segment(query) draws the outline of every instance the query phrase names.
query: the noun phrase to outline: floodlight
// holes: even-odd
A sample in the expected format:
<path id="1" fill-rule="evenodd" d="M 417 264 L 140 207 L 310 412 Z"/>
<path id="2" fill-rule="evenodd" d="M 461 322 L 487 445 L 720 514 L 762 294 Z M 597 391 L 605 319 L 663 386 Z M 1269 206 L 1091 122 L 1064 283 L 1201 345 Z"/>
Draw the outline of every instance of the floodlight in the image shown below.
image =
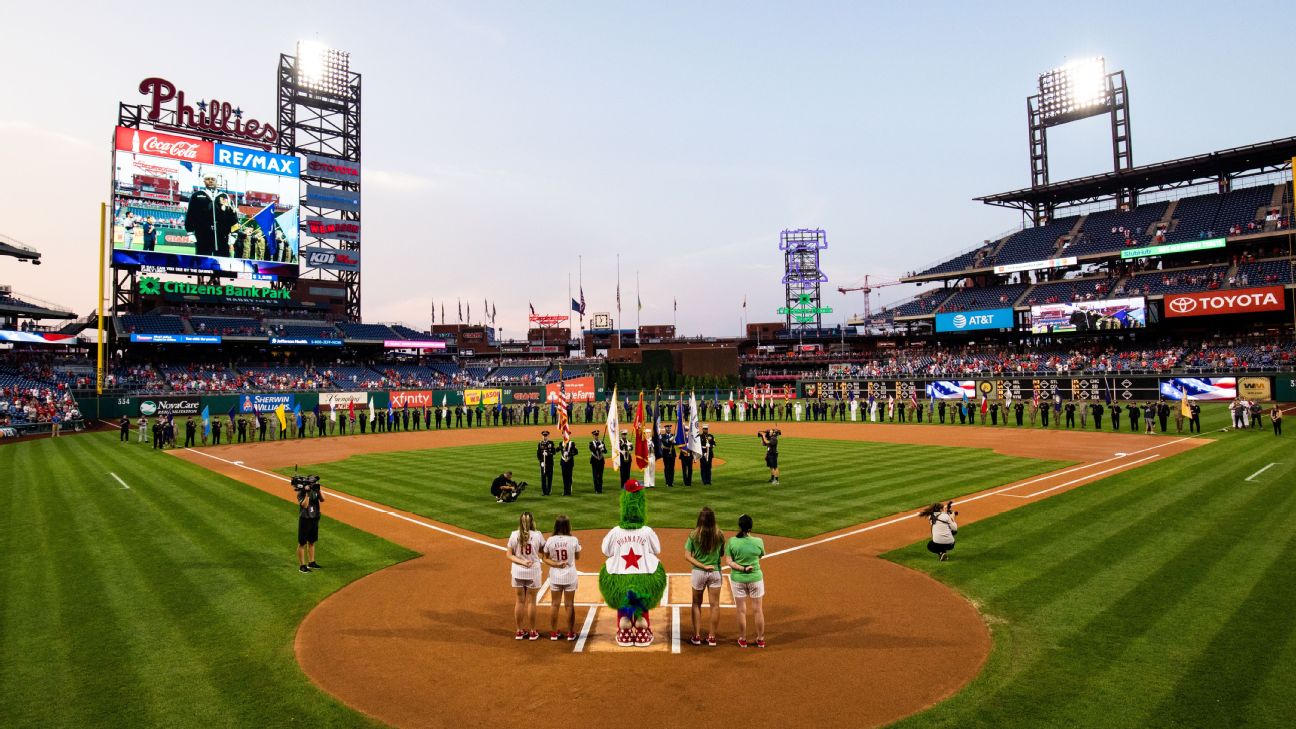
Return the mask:
<path id="1" fill-rule="evenodd" d="M 1074 60 L 1039 76 L 1040 110 L 1043 120 L 1047 123 L 1059 123 L 1086 117 L 1105 112 L 1111 99 L 1104 57 Z"/>
<path id="2" fill-rule="evenodd" d="M 296 81 L 303 88 L 316 93 L 335 96 L 346 96 L 349 83 L 349 53 L 330 48 L 316 41 L 301 40 L 297 44 L 296 67 Z"/>

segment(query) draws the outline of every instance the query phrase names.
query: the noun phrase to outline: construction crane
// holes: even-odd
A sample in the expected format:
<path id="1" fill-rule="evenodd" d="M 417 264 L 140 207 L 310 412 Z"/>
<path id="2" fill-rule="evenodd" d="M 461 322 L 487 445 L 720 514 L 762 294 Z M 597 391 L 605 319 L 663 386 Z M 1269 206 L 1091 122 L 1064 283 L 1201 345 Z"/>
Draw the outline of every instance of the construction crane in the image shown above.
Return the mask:
<path id="1" fill-rule="evenodd" d="M 887 287 L 904 284 L 905 282 L 897 280 L 892 280 L 874 284 L 870 284 L 870 275 L 865 275 L 863 281 L 863 285 L 854 287 L 839 287 L 838 291 L 843 294 L 858 291 L 863 292 L 864 300 L 863 321 L 868 322 L 872 317 L 870 295 L 874 290 Z"/>

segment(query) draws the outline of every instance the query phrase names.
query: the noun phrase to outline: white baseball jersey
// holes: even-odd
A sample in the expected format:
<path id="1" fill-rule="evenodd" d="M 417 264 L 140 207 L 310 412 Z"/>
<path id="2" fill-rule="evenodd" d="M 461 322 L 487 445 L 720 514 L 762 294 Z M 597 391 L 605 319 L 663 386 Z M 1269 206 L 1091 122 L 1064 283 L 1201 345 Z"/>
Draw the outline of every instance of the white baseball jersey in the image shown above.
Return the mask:
<path id="1" fill-rule="evenodd" d="M 568 585 L 577 582 L 578 576 L 576 560 L 580 550 L 580 544 L 576 537 L 568 535 L 558 535 L 550 538 L 545 542 L 544 551 L 550 561 L 563 562 L 566 566 L 560 568 L 550 567 L 550 584 Z"/>
<path id="2" fill-rule="evenodd" d="M 627 530 L 618 526 L 609 531 L 602 543 L 602 551 L 607 558 L 605 565 L 610 574 L 647 574 L 654 573 L 659 565 L 657 557 L 661 549 L 660 542 L 654 531 L 649 527 Z"/>
<path id="3" fill-rule="evenodd" d="M 540 554 L 545 544 L 545 540 L 541 531 L 535 530 L 530 532 L 528 542 L 520 543 L 518 530 L 514 530 L 511 534 L 508 543 L 509 552 L 516 557 L 532 560 L 534 564 L 531 568 L 515 563 L 511 563 L 511 576 L 516 579 L 540 581 L 541 577 L 541 569 Z"/>

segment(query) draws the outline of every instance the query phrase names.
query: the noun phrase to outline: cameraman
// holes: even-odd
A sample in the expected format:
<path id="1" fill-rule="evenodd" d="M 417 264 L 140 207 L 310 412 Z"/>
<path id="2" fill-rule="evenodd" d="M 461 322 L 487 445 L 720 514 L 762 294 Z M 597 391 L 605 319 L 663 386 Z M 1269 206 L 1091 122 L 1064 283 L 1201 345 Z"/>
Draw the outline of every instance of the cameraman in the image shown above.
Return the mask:
<path id="1" fill-rule="evenodd" d="M 766 465 L 770 470 L 770 476 L 769 483 L 777 485 L 779 481 L 778 452 L 778 439 L 781 434 L 780 430 L 772 428 L 767 430 L 758 432 L 758 436 L 766 449 L 765 461 Z"/>
<path id="2" fill-rule="evenodd" d="M 953 501 L 943 505 L 939 502 L 920 512 L 918 516 L 928 518 L 931 524 L 932 536 L 926 548 L 938 557 L 939 561 L 944 561 L 948 560 L 948 554 L 955 546 L 955 537 L 958 531 L 958 527 L 954 517 L 959 513 L 953 510 Z"/>
<path id="3" fill-rule="evenodd" d="M 297 500 L 299 505 L 298 544 L 297 554 L 299 562 L 299 570 L 304 573 L 322 567 L 315 562 L 315 544 L 317 540 L 321 513 L 320 505 L 324 499 L 317 476 L 305 476 L 303 477 L 293 477 L 292 484 L 297 493 Z"/>
<path id="4" fill-rule="evenodd" d="M 512 471 L 506 471 L 494 479 L 491 485 L 491 495 L 496 497 L 496 503 L 506 503 L 516 501 L 520 494 L 526 487 L 526 482 L 516 483 L 512 480 Z"/>

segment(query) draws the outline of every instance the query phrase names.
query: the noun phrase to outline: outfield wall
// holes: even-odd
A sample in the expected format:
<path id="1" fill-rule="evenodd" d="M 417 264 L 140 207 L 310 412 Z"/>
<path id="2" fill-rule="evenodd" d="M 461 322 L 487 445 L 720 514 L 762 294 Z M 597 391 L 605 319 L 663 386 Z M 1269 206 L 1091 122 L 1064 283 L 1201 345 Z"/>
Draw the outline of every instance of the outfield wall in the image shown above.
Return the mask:
<path id="1" fill-rule="evenodd" d="M 961 400 L 964 396 L 979 401 L 983 395 L 991 400 L 1020 399 L 1031 400 L 1037 393 L 1041 400 L 1052 400 L 1059 395 L 1063 401 L 1094 401 L 1139 402 L 1162 399 L 1177 400 L 1186 395 L 1190 400 L 1209 401 L 1227 401 L 1237 397 L 1250 400 L 1289 402 L 1296 401 L 1296 372 L 1263 375 L 1159 376 L 1143 375 L 1096 377 L 977 377 L 961 378 L 829 379 L 813 379 L 797 381 L 797 395 L 803 398 L 880 398 Z"/>

